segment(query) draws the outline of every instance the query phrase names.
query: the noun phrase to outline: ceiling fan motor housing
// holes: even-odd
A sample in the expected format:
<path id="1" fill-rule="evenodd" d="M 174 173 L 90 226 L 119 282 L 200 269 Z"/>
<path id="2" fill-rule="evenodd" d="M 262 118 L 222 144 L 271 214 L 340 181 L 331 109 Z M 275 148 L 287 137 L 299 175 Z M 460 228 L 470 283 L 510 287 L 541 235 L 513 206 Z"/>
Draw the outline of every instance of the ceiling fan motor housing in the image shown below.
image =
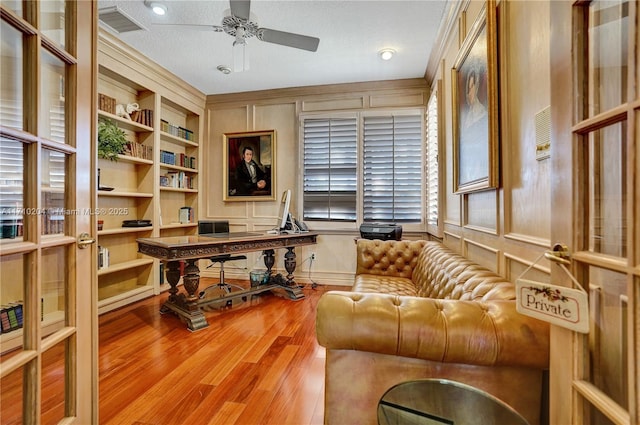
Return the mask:
<path id="1" fill-rule="evenodd" d="M 240 27 L 244 28 L 244 33 L 243 37 L 246 39 L 255 36 L 259 28 L 257 23 L 245 20 L 232 15 L 223 18 L 222 25 L 224 32 L 230 35 L 236 37 L 237 29 Z"/>

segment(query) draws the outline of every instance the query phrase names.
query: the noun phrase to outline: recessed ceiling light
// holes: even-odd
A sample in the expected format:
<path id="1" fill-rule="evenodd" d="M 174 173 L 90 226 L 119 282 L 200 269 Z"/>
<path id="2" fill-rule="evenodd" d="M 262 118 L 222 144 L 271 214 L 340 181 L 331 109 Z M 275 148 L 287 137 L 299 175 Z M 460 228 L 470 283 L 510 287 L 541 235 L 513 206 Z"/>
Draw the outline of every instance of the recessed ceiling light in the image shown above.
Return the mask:
<path id="1" fill-rule="evenodd" d="M 153 1 L 145 1 L 145 5 L 151 9 L 155 14 L 162 16 L 166 14 L 168 10 L 166 5 L 162 3 Z"/>
<path id="2" fill-rule="evenodd" d="M 226 75 L 227 75 L 231 73 L 231 69 L 228 67 L 224 65 L 219 65 L 217 68 L 217 70 Z"/>
<path id="3" fill-rule="evenodd" d="M 395 54 L 395 50 L 394 49 L 386 48 L 381 50 L 378 53 L 381 59 L 386 61 L 391 59 L 394 55 Z"/>

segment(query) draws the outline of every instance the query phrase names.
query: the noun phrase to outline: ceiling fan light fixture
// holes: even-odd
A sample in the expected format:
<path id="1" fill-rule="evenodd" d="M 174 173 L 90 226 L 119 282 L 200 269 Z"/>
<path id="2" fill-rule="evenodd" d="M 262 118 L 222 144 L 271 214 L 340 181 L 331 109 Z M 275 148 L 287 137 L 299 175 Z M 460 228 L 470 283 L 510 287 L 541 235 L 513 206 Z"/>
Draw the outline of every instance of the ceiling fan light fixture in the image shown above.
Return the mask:
<path id="1" fill-rule="evenodd" d="M 233 56 L 233 68 L 234 72 L 241 72 L 245 71 L 249 69 L 249 65 L 248 50 L 246 42 L 244 39 L 240 40 L 240 41 L 236 39 L 233 44 L 232 50 Z"/>
<path id="2" fill-rule="evenodd" d="M 381 59 L 387 61 L 391 59 L 395 54 L 397 52 L 393 49 L 389 48 L 386 48 L 379 51 L 378 54 Z"/>
<path id="3" fill-rule="evenodd" d="M 166 5 L 160 2 L 152 1 L 145 1 L 145 5 L 151 9 L 156 15 L 163 16 L 167 13 L 168 9 Z"/>

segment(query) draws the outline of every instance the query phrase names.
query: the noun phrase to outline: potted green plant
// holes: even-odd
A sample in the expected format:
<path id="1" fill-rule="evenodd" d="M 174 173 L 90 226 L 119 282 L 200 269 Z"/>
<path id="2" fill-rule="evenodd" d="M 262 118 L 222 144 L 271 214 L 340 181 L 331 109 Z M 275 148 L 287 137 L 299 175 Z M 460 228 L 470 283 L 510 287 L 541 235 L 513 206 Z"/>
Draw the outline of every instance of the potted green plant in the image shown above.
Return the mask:
<path id="1" fill-rule="evenodd" d="M 128 142 L 126 138 L 126 134 L 111 120 L 101 119 L 98 123 L 98 157 L 116 161 L 119 154 L 123 153 Z"/>

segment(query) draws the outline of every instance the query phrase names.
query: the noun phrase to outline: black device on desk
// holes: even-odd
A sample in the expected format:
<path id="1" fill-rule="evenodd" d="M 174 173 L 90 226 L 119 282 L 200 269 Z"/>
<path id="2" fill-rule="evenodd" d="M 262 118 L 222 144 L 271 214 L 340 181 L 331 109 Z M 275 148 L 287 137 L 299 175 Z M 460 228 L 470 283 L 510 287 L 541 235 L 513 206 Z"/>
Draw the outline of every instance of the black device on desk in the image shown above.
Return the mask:
<path id="1" fill-rule="evenodd" d="M 401 240 L 402 236 L 402 226 L 394 223 L 364 223 L 360 225 L 360 230 L 361 238 L 366 239 L 395 240 Z"/>
<path id="2" fill-rule="evenodd" d="M 229 223 L 230 222 L 226 221 L 199 220 L 198 223 L 198 234 L 201 235 L 214 234 L 225 233 L 229 233 Z"/>
<path id="3" fill-rule="evenodd" d="M 198 223 L 198 234 L 201 236 L 224 238 L 240 238 L 250 236 L 257 236 L 261 233 L 251 232 L 229 232 L 229 221 L 222 221 L 200 220 Z"/>

